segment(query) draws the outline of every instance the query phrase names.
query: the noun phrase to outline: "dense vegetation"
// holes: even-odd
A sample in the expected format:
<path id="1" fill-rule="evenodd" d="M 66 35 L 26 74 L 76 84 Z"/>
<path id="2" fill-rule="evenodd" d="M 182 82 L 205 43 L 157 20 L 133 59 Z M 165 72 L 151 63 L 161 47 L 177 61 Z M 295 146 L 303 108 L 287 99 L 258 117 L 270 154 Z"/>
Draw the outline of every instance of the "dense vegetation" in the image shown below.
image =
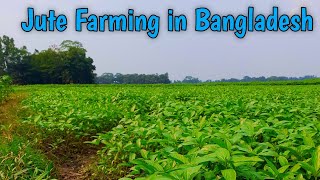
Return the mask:
<path id="1" fill-rule="evenodd" d="M 24 101 L 24 105 L 34 113 L 24 119 L 27 124 L 31 124 L 43 130 L 54 143 L 56 147 L 64 145 L 70 137 L 86 138 L 94 137 L 90 143 L 102 148 L 98 151 L 99 162 L 94 169 L 98 169 L 98 176 L 116 179 L 120 177 L 150 179 L 222 179 L 232 180 L 236 178 L 245 179 L 318 179 L 320 175 L 320 87 L 311 85 L 305 86 L 263 86 L 259 85 L 243 86 L 239 85 L 215 86 L 203 84 L 199 86 L 189 85 L 134 85 L 120 86 L 40 86 L 28 87 L 33 93 Z"/>
<path id="2" fill-rule="evenodd" d="M 0 179 L 4 180 L 19 179 L 35 179 L 39 180 L 50 179 L 52 170 L 54 165 L 49 161 L 47 159 L 39 150 L 35 150 L 34 146 L 34 142 L 29 141 L 26 139 L 15 135 L 9 139 L 10 138 L 0 135 Z M 7 131 L 3 129 L 6 127 L 0 127 L 1 131 Z M 29 131 L 26 130 L 25 133 Z"/>
<path id="3" fill-rule="evenodd" d="M 28 52 L 27 47 L 18 48 L 15 46 L 14 39 L 4 36 L 0 38 L 0 75 L 8 75 L 13 79 L 13 83 L 18 84 L 68 84 L 72 83 L 79 84 L 90 84 L 94 83 L 95 74 L 94 73 L 95 67 L 93 64 L 93 59 L 86 56 L 86 49 L 84 49 L 81 43 L 67 40 L 62 42 L 59 46 L 53 45 L 48 49 L 39 52 L 37 50 L 33 53 Z"/>
<path id="4" fill-rule="evenodd" d="M 11 82 L 12 84 L 11 79 L 9 76 L 3 76 L 1 77 L 0 75 L 0 103 L 1 103 L 8 97 L 9 93 L 11 93 L 12 91 Z"/>
<path id="5" fill-rule="evenodd" d="M 46 179 L 50 177 L 50 174 L 53 168 L 53 166 L 50 161 L 48 161 L 44 155 L 34 148 L 36 143 L 37 139 L 28 140 L 26 137 L 30 132 L 32 128 L 18 124 L 18 106 L 20 106 L 18 101 L 18 97 L 22 95 L 11 94 L 9 99 L 9 94 L 13 92 L 13 89 L 11 85 L 11 78 L 8 76 L 0 77 L 0 180 L 15 179 Z"/>

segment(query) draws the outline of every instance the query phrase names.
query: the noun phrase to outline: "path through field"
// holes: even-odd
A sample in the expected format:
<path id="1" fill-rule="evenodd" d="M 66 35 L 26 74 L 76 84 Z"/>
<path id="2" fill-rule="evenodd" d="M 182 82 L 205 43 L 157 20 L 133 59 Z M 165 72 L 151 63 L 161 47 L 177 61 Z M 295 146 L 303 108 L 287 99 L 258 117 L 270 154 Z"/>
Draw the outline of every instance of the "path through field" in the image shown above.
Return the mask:
<path id="1" fill-rule="evenodd" d="M 80 147 L 77 147 L 77 145 L 70 145 L 74 147 L 71 147 L 64 146 L 64 149 L 59 148 L 58 150 L 54 151 L 47 150 L 50 145 L 45 143 L 38 144 L 40 148 L 47 157 L 54 162 L 55 169 L 52 173 L 60 179 L 65 180 L 75 180 L 88 179 L 87 168 L 93 163 L 96 157 L 96 149 Z M 27 134 L 16 134 L 15 130 L 21 124 L 19 115 L 23 109 L 21 104 L 22 100 L 26 98 L 27 94 L 23 92 L 18 92 L 20 93 L 15 93 L 10 96 L 7 101 L 0 105 L 0 116 L 1 136 L 7 141 L 11 141 L 15 135 L 22 136 L 30 136 Z M 84 142 L 77 142 L 78 145 Z M 31 136 L 27 138 L 32 138 Z"/>
<path id="2" fill-rule="evenodd" d="M 11 95 L 9 99 L 1 105 L 0 106 L 0 126 L 3 127 L 2 132 L 2 136 L 6 138 L 7 139 L 11 139 L 14 128 L 18 126 L 18 121 L 19 117 L 18 116 L 20 109 L 21 108 L 20 103 L 26 96 L 26 94 L 24 93 L 18 93 L 20 94 L 15 94 Z"/>
<path id="3" fill-rule="evenodd" d="M 61 164 L 57 164 L 57 170 L 59 175 L 59 179 L 66 180 L 77 180 L 88 179 L 87 169 L 94 160 L 95 158 L 96 150 L 94 150 L 88 149 L 90 150 L 86 150 L 81 154 L 75 154 L 71 157 L 67 157 L 69 158 Z"/>

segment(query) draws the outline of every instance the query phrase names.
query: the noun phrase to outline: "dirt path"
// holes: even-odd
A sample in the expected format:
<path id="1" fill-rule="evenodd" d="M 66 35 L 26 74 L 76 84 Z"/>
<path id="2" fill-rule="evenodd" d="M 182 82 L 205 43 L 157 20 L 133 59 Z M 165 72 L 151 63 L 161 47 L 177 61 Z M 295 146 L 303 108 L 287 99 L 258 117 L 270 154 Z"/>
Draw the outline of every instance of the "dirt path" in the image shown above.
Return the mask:
<path id="1" fill-rule="evenodd" d="M 95 162 L 97 149 L 94 149 L 86 145 L 80 145 L 84 142 L 77 142 L 78 146 L 69 147 L 69 145 L 55 152 L 49 152 L 45 150 L 46 148 L 43 149 L 44 153 L 53 161 L 55 165 L 56 173 L 54 173 L 58 175 L 58 179 L 65 180 L 78 180 L 91 179 L 89 174 L 88 168 L 91 164 Z M 19 115 L 22 109 L 21 102 L 23 99 L 27 97 L 27 93 L 19 92 L 11 95 L 4 103 L 0 104 L 0 127 L 1 137 L 3 137 L 7 140 L 12 140 L 13 135 L 16 135 L 15 129 L 20 126 Z M 38 147 L 48 147 L 50 144 L 42 144 Z M 0 141 L 1 144 L 1 138 Z"/>
<path id="2" fill-rule="evenodd" d="M 85 151 L 80 154 L 74 154 L 70 157 L 64 162 L 58 165 L 57 169 L 59 174 L 59 179 L 66 180 L 81 180 L 90 179 L 90 174 L 88 171 L 91 164 L 95 162 L 96 156 L 96 150 L 90 149 L 86 150 L 83 150 Z"/>

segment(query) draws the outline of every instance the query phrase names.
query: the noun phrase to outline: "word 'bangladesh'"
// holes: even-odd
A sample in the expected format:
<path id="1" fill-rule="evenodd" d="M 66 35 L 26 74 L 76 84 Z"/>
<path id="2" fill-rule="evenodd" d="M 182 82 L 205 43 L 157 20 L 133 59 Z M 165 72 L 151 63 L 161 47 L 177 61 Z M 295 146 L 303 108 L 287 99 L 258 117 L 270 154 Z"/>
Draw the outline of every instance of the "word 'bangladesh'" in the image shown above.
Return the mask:
<path id="1" fill-rule="evenodd" d="M 256 15 L 253 7 L 249 7 L 248 12 L 246 16 L 241 14 L 236 17 L 232 15 L 221 16 L 217 14 L 212 14 L 208 8 L 197 8 L 195 11 L 195 31 L 202 32 L 206 31 L 210 29 L 213 32 L 224 32 L 233 31 L 238 38 L 244 38 L 248 32 L 258 31 L 256 32 L 277 31 L 286 32 L 290 30 L 294 32 L 303 31 L 313 31 L 313 17 L 309 15 L 306 8 L 302 6 L 300 15 L 297 14 L 290 17 L 286 14 L 280 15 L 278 7 L 274 7 L 271 14 L 267 16 L 262 14 Z M 135 14 L 133 9 L 129 9 L 127 15 L 110 15 L 106 14 L 102 15 L 90 14 L 88 8 L 81 8 L 76 10 L 75 15 L 75 31 L 82 32 L 84 26 L 89 32 L 103 32 L 107 31 L 112 32 L 118 31 L 127 32 L 138 32 L 142 31 L 146 32 L 149 37 L 153 39 L 157 38 L 160 32 L 160 16 L 155 15 L 153 14 L 148 17 L 144 14 L 138 15 Z M 61 14 L 57 16 L 54 10 L 50 10 L 47 15 L 36 15 L 33 8 L 28 8 L 28 20 L 21 23 L 21 28 L 26 32 L 32 31 L 33 29 L 44 32 L 57 30 L 60 32 L 66 31 L 68 23 L 67 16 Z M 171 32 L 175 31 L 176 32 L 187 31 L 187 17 L 184 15 L 175 15 L 173 10 L 169 8 L 167 18 L 167 29 Z"/>

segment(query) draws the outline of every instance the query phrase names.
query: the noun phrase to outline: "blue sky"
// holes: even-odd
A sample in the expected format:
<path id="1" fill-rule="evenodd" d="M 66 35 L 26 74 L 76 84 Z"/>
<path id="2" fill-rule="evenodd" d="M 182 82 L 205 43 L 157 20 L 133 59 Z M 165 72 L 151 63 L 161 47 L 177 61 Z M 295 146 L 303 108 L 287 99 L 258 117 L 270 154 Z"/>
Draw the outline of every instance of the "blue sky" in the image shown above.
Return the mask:
<path id="1" fill-rule="evenodd" d="M 94 59 L 98 75 L 104 72 L 137 73 L 161 73 L 168 72 L 172 79 L 181 79 L 187 75 L 196 76 L 203 80 L 211 79 L 232 78 L 230 77 L 240 78 L 246 75 L 253 76 L 261 76 L 282 75 L 287 76 L 320 75 L 320 64 L 319 51 L 320 31 L 318 27 L 320 14 L 320 2 L 316 0 L 304 1 L 294 0 L 290 1 L 268 0 L 250 0 L 246 1 L 224 0 L 201 1 L 197 0 L 108 0 L 30 0 L 26 1 L 16 0 L 6 1 L 0 13 L 1 33 L 15 38 L 17 46 L 26 45 L 30 51 L 46 49 L 50 44 L 57 44 L 66 39 L 81 41 L 88 51 L 88 55 Z M 298 13 L 301 6 L 307 6 L 309 14 L 313 15 L 315 23 L 315 31 L 306 33 L 294 33 L 290 32 L 284 33 L 277 32 L 255 33 L 248 33 L 244 40 L 237 39 L 232 32 L 224 33 L 211 32 L 211 31 L 200 33 L 194 31 L 194 10 L 199 7 L 208 7 L 212 13 L 217 13 L 222 15 L 246 13 L 248 6 L 254 6 L 256 13 L 269 14 L 274 6 L 278 6 L 281 13 L 292 14 Z M 138 33 L 120 32 L 112 33 L 108 32 L 94 33 L 84 31 L 80 33 L 74 31 L 74 20 L 75 8 L 89 7 L 89 13 L 100 14 L 126 14 L 128 9 L 134 9 L 136 14 L 156 14 L 161 16 L 161 27 L 159 37 L 153 40 L 148 37 L 145 32 Z M 27 19 L 27 7 L 33 7 L 37 13 L 42 14 L 51 9 L 56 10 L 56 13 L 64 13 L 68 18 L 68 28 L 64 33 L 52 32 L 36 32 L 24 33 L 19 24 Z M 185 14 L 188 18 L 188 32 L 173 33 L 166 31 L 166 17 L 167 9 L 174 9 L 176 13 Z"/>

